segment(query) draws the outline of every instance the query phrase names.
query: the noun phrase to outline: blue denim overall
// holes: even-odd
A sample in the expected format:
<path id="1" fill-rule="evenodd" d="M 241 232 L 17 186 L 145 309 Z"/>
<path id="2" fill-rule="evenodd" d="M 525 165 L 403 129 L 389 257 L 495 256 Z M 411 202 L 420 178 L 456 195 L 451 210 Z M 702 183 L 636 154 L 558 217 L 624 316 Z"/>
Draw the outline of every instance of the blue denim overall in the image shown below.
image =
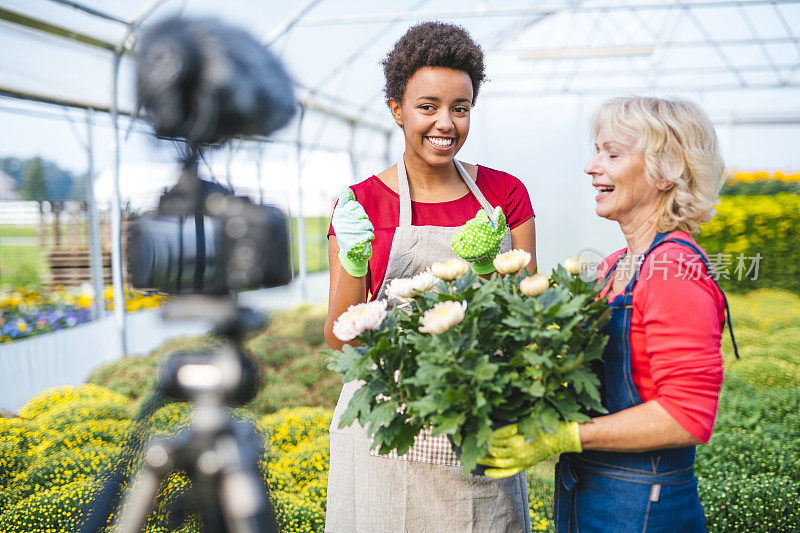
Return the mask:
<path id="1" fill-rule="evenodd" d="M 594 451 L 562 454 L 556 466 L 554 519 L 557 533 L 578 532 L 626 533 L 631 532 L 706 532 L 705 521 L 697 490 L 697 480 L 694 474 L 695 446 L 637 453 Z M 680 239 L 666 239 L 667 233 L 658 234 L 643 256 L 639 267 L 625 290 L 610 303 L 611 317 L 605 328 L 609 338 L 603 357 L 603 403 L 610 415 L 642 403 L 634 384 L 631 373 L 630 324 L 632 313 L 632 293 L 639 277 L 644 258 L 660 244 L 674 242 L 691 248 L 703 261 L 710 274 L 712 268 L 696 244 Z M 604 278 L 604 286 L 618 266 L 619 258 Z M 731 324 L 726 300 L 725 304 L 729 328 Z"/>

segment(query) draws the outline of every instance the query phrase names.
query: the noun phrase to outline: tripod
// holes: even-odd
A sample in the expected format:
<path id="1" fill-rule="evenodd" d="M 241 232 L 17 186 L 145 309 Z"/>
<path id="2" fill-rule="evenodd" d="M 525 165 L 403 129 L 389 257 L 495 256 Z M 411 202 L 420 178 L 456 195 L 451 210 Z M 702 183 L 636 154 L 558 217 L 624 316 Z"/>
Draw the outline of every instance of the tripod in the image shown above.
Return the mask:
<path id="1" fill-rule="evenodd" d="M 231 405 L 245 403 L 255 395 L 258 383 L 255 365 L 242 353 L 241 346 L 246 334 L 265 325 L 263 318 L 252 310 L 237 307 L 232 298 L 191 295 L 181 297 L 166 307 L 164 319 L 215 318 L 218 324 L 211 333 L 227 339 L 227 345 L 215 351 L 171 354 L 163 366 L 161 378 L 153 398 L 148 399 L 136 423 L 143 423 L 150 417 L 164 397 L 192 403 L 190 426 L 175 434 L 151 440 L 144 449 L 142 465 L 124 496 L 111 530 L 120 533 L 141 532 L 164 478 L 176 469 L 186 472 L 192 482 L 192 492 L 199 507 L 203 533 L 278 533 L 278 526 L 258 464 L 262 441 L 250 424 L 233 420 L 226 408 Z M 131 451 L 137 447 L 136 429 L 130 435 L 120 463 L 95 500 L 91 514 L 81 530 L 85 533 L 101 531 L 116 505 L 123 481 L 122 473 L 133 458 Z"/>

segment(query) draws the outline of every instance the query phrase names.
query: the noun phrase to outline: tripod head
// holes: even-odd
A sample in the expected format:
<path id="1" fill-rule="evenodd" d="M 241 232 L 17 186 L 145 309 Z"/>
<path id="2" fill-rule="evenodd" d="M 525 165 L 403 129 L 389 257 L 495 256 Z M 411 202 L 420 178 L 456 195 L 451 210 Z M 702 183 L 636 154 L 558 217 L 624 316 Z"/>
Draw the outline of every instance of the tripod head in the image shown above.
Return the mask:
<path id="1" fill-rule="evenodd" d="M 210 334 L 228 340 L 228 346 L 218 350 L 199 352 L 178 352 L 171 355 L 162 366 L 158 389 L 165 397 L 178 401 L 242 405 L 254 398 L 257 392 L 259 383 L 257 369 L 253 363 L 242 351 L 242 344 L 249 333 L 265 327 L 267 322 L 263 315 L 247 308 L 238 307 L 230 296 L 215 296 L 194 294 L 179 297 L 165 307 L 162 316 L 165 320 L 180 320 L 185 319 L 216 320 L 216 325 Z"/>

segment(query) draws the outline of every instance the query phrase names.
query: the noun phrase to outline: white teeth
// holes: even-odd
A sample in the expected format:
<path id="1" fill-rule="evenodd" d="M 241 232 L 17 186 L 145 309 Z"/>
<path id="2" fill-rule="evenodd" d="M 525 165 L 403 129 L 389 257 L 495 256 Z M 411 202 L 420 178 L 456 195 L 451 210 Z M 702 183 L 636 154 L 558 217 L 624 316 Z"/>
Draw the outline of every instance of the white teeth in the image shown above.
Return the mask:
<path id="1" fill-rule="evenodd" d="M 613 186 L 596 186 L 595 189 L 600 193 L 604 193 L 611 192 L 615 189 L 614 188 Z"/>
<path id="2" fill-rule="evenodd" d="M 453 138 L 444 138 L 430 137 L 426 138 L 433 144 L 438 147 L 449 147 L 453 142 Z"/>

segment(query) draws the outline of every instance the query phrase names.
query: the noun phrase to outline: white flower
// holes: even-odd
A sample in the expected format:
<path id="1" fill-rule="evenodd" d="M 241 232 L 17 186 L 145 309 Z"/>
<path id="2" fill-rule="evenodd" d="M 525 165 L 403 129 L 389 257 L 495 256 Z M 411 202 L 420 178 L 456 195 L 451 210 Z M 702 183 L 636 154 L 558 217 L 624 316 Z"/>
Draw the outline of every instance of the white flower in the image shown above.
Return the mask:
<path id="1" fill-rule="evenodd" d="M 577 275 L 581 274 L 587 267 L 586 263 L 582 261 L 577 257 L 572 257 L 574 258 L 569 258 L 564 261 L 564 267 L 570 274 Z"/>
<path id="2" fill-rule="evenodd" d="M 432 273 L 440 279 L 448 281 L 453 280 L 466 273 L 469 268 L 469 263 L 461 259 L 456 258 L 443 262 L 437 262 L 432 265 L 431 268 Z"/>
<path id="3" fill-rule="evenodd" d="M 334 324 L 332 330 L 334 335 L 342 341 L 346 342 L 353 339 L 368 329 L 375 329 L 379 327 L 387 315 L 387 300 L 382 299 L 350 306 L 346 312 L 342 313 Z"/>
<path id="4" fill-rule="evenodd" d="M 523 294 L 533 297 L 543 293 L 549 286 L 549 280 L 547 276 L 535 274 L 534 275 L 526 277 L 520 281 L 520 289 Z"/>
<path id="5" fill-rule="evenodd" d="M 416 295 L 431 290 L 440 280 L 438 277 L 431 273 L 429 269 L 418 274 L 411 279 L 413 289 Z"/>
<path id="6" fill-rule="evenodd" d="M 428 270 L 418 274 L 411 278 L 395 278 L 386 286 L 386 296 L 390 299 L 394 299 L 406 302 L 423 292 L 430 290 L 441 280 Z"/>
<path id="7" fill-rule="evenodd" d="M 388 299 L 392 299 L 404 301 L 408 301 L 416 295 L 414 290 L 412 278 L 394 278 L 386 287 L 386 296 Z"/>
<path id="8" fill-rule="evenodd" d="M 467 305 L 466 301 L 459 302 L 451 301 L 438 302 L 433 308 L 426 311 L 420 319 L 421 327 L 418 328 L 421 333 L 432 333 L 439 334 L 444 332 L 463 321 Z"/>
<path id="9" fill-rule="evenodd" d="M 499 273 L 504 274 L 516 273 L 530 262 L 531 254 L 525 250 L 519 249 L 515 249 L 496 256 L 493 262 L 494 267 Z"/>

